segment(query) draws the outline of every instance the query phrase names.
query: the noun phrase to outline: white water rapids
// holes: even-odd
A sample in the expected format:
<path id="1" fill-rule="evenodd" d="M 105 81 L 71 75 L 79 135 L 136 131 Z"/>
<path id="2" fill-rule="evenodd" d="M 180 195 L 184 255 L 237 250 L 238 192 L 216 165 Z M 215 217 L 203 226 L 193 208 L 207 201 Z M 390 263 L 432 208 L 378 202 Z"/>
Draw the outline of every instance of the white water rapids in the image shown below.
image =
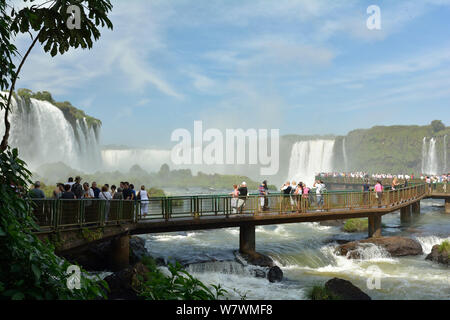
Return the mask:
<path id="1" fill-rule="evenodd" d="M 348 259 L 344 256 L 335 255 L 336 239 L 360 239 L 366 237 L 366 233 L 348 234 L 341 231 L 339 227 L 326 227 L 316 223 L 308 223 L 262 226 L 256 227 L 256 251 L 269 255 L 284 272 L 284 280 L 278 283 L 270 283 L 267 279 L 255 277 L 251 271 L 234 260 L 234 252 L 239 248 L 239 228 L 147 235 L 143 236 L 152 255 L 170 261 L 176 260 L 189 265 L 188 271 L 205 283 L 212 284 L 221 284 L 228 292 L 227 297 L 238 299 L 245 293 L 248 299 L 307 299 L 307 292 L 313 285 L 321 284 L 334 277 L 347 279 L 360 288 L 374 299 L 450 299 L 450 273 L 447 267 L 424 259 L 434 245 L 441 243 L 444 239 L 450 240 L 450 222 L 443 212 L 442 203 L 438 200 L 424 200 L 422 204 L 422 214 L 407 225 L 401 225 L 398 213 L 383 216 L 383 232 L 384 236 L 397 235 L 414 238 L 422 245 L 424 254 L 419 256 L 392 257 L 383 249 L 374 245 L 368 245 L 360 251 L 361 259 Z M 368 290 L 366 280 L 373 276 L 373 265 L 381 270 L 380 289 Z"/>

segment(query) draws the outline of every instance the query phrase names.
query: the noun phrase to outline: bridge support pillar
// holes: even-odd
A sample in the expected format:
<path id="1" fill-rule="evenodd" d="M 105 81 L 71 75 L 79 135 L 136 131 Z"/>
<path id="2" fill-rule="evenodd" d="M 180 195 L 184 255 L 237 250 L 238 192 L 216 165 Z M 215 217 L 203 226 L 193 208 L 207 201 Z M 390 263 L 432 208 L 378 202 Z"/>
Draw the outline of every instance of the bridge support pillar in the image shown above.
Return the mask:
<path id="1" fill-rule="evenodd" d="M 447 197 L 445 200 L 445 211 L 446 213 L 450 213 L 450 198 Z"/>
<path id="2" fill-rule="evenodd" d="M 128 234 L 123 236 L 117 237 L 112 240 L 111 247 L 111 266 L 114 271 L 119 271 L 129 266 L 129 242 L 130 238 Z"/>
<path id="3" fill-rule="evenodd" d="M 382 236 L 381 231 L 381 215 L 373 215 L 368 218 L 368 234 L 369 238 L 375 237 L 374 238 L 380 237 Z"/>
<path id="4" fill-rule="evenodd" d="M 254 253 L 255 251 L 255 226 L 253 225 L 242 225 L 244 226 L 240 226 L 240 243 L 239 252 L 242 253 Z"/>
<path id="5" fill-rule="evenodd" d="M 420 214 L 421 206 L 420 201 L 417 201 L 411 204 L 412 212 L 414 214 Z"/>
<path id="6" fill-rule="evenodd" d="M 400 217 L 401 223 L 406 223 L 410 222 L 411 218 L 411 212 L 412 210 L 411 205 L 407 205 L 409 206 L 402 207 L 400 210 Z"/>

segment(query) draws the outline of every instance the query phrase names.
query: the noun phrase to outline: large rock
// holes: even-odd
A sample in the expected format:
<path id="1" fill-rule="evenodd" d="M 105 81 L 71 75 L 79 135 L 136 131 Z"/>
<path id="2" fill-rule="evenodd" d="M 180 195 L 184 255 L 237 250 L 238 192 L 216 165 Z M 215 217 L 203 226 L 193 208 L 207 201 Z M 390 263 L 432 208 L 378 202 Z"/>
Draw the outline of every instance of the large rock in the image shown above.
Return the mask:
<path id="1" fill-rule="evenodd" d="M 253 253 L 240 253 L 240 256 L 245 259 L 248 263 L 256 266 L 265 267 L 271 268 L 271 267 L 275 266 L 275 265 L 273 261 L 270 257 L 260 253 L 256 252 L 251 252 Z"/>
<path id="2" fill-rule="evenodd" d="M 142 276 L 145 281 L 146 276 L 149 271 L 147 267 L 141 263 L 138 263 L 133 266 L 112 274 L 104 279 L 108 284 L 110 290 L 108 294 L 108 299 L 113 300 L 120 299 L 131 300 L 135 300 L 139 299 L 137 294 L 139 285 L 140 285 L 140 280 L 138 279 L 138 275 Z"/>
<path id="3" fill-rule="evenodd" d="M 130 244 L 130 264 L 133 265 L 139 262 L 145 256 L 149 256 L 149 253 L 145 246 L 145 241 L 142 237 L 134 236 L 130 238 L 129 246 Z"/>
<path id="4" fill-rule="evenodd" d="M 269 269 L 267 276 L 267 277 L 270 282 L 280 282 L 283 278 L 283 273 L 281 269 L 277 266 L 274 266 Z"/>
<path id="5" fill-rule="evenodd" d="M 351 282 L 346 280 L 337 278 L 333 278 L 325 283 L 325 288 L 340 299 L 345 300 L 371 300 L 370 296 L 369 296 L 360 289 L 352 284 Z"/>
<path id="6" fill-rule="evenodd" d="M 346 255 L 350 258 L 360 258 L 360 251 L 357 249 L 364 247 L 364 244 L 368 244 L 370 243 L 381 247 L 385 250 L 392 256 L 396 257 L 400 256 L 417 255 L 423 254 L 422 248 L 419 242 L 415 240 L 410 238 L 400 237 L 382 237 L 378 238 L 371 238 L 363 240 L 350 242 L 342 245 L 338 246 L 336 250 L 338 254 L 342 255 Z"/>
<path id="7" fill-rule="evenodd" d="M 434 245 L 430 254 L 428 255 L 427 255 L 426 259 L 429 260 L 443 264 L 447 265 L 448 266 L 449 265 L 450 255 L 450 250 L 444 250 L 440 251 L 439 247 L 441 246 L 439 245 Z"/>
<path id="8" fill-rule="evenodd" d="M 104 271 L 110 269 L 111 253 L 111 240 L 107 240 L 99 243 L 92 243 L 86 248 L 72 250 L 68 252 L 63 253 L 60 255 L 69 261 L 74 262 L 78 264 L 88 271 Z"/>

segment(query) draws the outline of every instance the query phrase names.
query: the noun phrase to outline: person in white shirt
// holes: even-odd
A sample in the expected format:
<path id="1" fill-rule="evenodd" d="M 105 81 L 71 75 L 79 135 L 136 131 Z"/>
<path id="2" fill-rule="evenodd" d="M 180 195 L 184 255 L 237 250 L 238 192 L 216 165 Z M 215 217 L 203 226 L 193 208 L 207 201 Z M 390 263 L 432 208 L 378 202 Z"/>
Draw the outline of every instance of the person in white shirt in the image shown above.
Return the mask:
<path id="1" fill-rule="evenodd" d="M 140 202 L 141 208 L 141 216 L 146 217 L 148 213 L 149 202 L 148 193 L 145 189 L 145 186 L 143 185 L 142 184 L 141 189 L 138 193 L 137 197 L 140 199 L 141 203 Z"/>
<path id="2" fill-rule="evenodd" d="M 99 199 L 102 200 L 107 200 L 105 206 L 105 221 L 108 221 L 110 208 L 110 201 L 112 198 L 107 186 L 103 186 L 100 193 L 99 194 Z"/>

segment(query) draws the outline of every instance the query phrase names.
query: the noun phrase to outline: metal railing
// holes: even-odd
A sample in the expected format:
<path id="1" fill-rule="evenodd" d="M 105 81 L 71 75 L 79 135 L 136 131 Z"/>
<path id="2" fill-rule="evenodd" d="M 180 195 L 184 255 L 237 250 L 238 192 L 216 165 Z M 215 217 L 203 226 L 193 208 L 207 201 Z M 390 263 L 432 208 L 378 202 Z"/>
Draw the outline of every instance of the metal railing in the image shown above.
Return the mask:
<path id="1" fill-rule="evenodd" d="M 442 183 L 431 183 L 427 184 L 424 180 L 418 179 L 408 179 L 408 185 L 420 185 L 422 184 L 427 186 L 427 192 L 431 194 L 434 193 L 450 193 L 450 182 Z M 365 179 L 361 178 L 353 177 L 323 177 L 317 176 L 316 179 L 322 179 L 326 185 L 328 183 L 346 184 L 357 185 L 362 187 Z M 369 178 L 369 184 L 373 185 L 376 184 L 377 180 L 380 180 L 383 185 L 390 188 L 393 179 L 375 179 Z M 405 181 L 400 179 L 398 181 L 400 186 L 404 185 Z"/>
<path id="2" fill-rule="evenodd" d="M 270 194 L 266 196 L 250 195 L 238 202 L 238 206 L 230 195 L 207 195 L 185 196 L 157 197 L 146 200 L 105 200 L 91 199 L 69 200 L 56 199 L 32 200 L 31 210 L 40 228 L 37 232 L 46 233 L 63 230 L 90 228 L 141 222 L 164 221 L 175 219 L 194 219 L 202 217 L 215 216 L 229 217 L 244 214 L 257 216 L 262 215 L 279 215 L 295 213 L 306 214 L 319 211 L 324 212 L 339 212 L 347 210 L 378 208 L 386 208 L 413 201 L 426 195 L 427 187 L 423 184 L 400 189 L 385 191 L 378 199 L 375 192 L 329 192 L 319 195 L 312 193 L 305 195 L 298 195 Z"/>

